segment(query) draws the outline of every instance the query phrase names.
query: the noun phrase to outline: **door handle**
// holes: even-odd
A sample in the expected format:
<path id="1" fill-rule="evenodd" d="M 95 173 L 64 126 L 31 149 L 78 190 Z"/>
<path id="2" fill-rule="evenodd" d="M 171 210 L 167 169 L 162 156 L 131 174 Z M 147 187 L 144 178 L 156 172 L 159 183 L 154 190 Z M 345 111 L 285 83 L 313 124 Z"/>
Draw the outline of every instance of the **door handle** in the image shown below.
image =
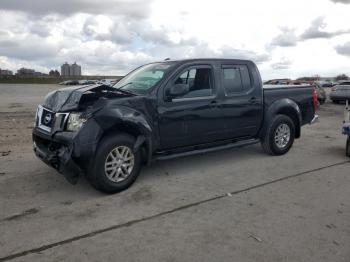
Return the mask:
<path id="1" fill-rule="evenodd" d="M 217 104 L 217 101 L 215 100 L 213 100 L 209 103 L 212 104 Z"/>
<path id="2" fill-rule="evenodd" d="M 257 102 L 257 98 L 256 97 L 252 97 L 247 101 L 252 104 L 253 104 Z"/>

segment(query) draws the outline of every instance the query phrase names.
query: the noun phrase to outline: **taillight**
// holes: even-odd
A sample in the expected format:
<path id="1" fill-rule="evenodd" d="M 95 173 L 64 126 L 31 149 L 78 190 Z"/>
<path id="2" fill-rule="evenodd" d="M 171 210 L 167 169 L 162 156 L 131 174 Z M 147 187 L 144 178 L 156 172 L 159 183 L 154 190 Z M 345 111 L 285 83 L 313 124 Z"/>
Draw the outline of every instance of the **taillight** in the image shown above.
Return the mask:
<path id="1" fill-rule="evenodd" d="M 313 102 L 314 110 L 316 113 L 316 111 L 318 107 L 318 95 L 315 89 L 314 88 L 312 96 Z"/>

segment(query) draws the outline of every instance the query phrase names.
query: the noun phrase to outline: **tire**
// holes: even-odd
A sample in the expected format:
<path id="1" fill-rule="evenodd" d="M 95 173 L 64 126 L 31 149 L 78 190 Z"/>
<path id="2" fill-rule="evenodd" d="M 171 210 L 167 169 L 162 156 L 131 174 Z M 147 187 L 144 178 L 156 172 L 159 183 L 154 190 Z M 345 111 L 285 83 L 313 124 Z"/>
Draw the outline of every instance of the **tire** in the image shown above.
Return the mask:
<path id="1" fill-rule="evenodd" d="M 349 157 L 350 157 L 350 136 L 348 136 L 346 144 L 346 156 Z"/>
<path id="2" fill-rule="evenodd" d="M 324 101 L 326 100 L 322 99 L 320 101 L 319 99 L 319 104 L 322 105 L 326 102 Z"/>
<path id="3" fill-rule="evenodd" d="M 96 155 L 92 167 L 88 172 L 88 181 L 98 190 L 105 193 L 116 193 L 124 190 L 130 187 L 134 183 L 138 176 L 141 169 L 141 164 L 142 162 L 140 149 L 136 152 L 133 151 L 135 140 L 135 138 L 127 134 L 120 134 L 113 136 L 108 136 L 101 141 L 96 152 Z M 125 150 L 129 153 L 128 157 L 122 158 L 121 156 L 124 151 Z M 133 161 L 133 166 L 129 174 L 128 170 L 129 167 L 125 168 L 125 165 L 130 165 Z M 120 159 L 126 159 L 128 158 L 132 159 L 124 162 L 115 163 L 112 161 L 123 161 Z M 112 168 L 114 170 L 105 170 L 105 166 L 108 161 L 107 168 L 108 169 Z M 115 177 L 110 179 L 114 173 Z M 112 179 L 117 180 L 121 181 L 112 181 Z"/>
<path id="4" fill-rule="evenodd" d="M 263 150 L 267 153 L 271 155 L 282 155 L 288 152 L 292 146 L 295 138 L 295 127 L 294 123 L 291 118 L 285 115 L 276 115 L 269 124 L 265 134 L 261 139 L 261 143 Z M 277 130 L 285 130 L 285 132 L 281 132 L 286 135 L 289 127 L 289 139 L 287 139 L 287 135 L 279 136 L 282 139 L 277 139 L 278 141 L 277 143 L 275 138 Z"/>

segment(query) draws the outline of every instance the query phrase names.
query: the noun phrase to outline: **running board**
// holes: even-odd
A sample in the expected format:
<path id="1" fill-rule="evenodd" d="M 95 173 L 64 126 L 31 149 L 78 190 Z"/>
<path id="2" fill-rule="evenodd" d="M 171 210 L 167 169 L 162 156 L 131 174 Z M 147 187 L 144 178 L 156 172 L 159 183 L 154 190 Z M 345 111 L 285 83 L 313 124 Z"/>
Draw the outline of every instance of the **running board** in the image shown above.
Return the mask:
<path id="1" fill-rule="evenodd" d="M 247 140 L 243 140 L 235 142 L 230 143 L 225 145 L 223 145 L 201 149 L 195 149 L 195 150 L 178 153 L 163 155 L 155 156 L 155 160 L 167 160 L 175 158 L 182 157 L 199 154 L 205 153 L 218 151 L 227 149 L 245 146 L 254 144 L 259 143 L 259 139 L 249 139 Z"/>

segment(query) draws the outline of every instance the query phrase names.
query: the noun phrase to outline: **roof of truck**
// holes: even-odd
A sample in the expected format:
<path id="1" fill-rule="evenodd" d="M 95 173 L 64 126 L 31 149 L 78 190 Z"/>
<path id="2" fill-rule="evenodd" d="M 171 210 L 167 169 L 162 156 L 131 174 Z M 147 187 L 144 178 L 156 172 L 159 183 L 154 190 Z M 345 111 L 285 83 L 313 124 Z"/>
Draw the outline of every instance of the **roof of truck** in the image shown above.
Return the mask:
<path id="1" fill-rule="evenodd" d="M 252 61 L 250 60 L 239 59 L 221 58 L 188 58 L 184 59 L 175 59 L 173 60 L 171 59 L 160 61 L 157 62 L 188 62 L 205 61 L 224 61 L 231 62 L 229 61 L 240 62 L 248 62 L 252 63 Z"/>

